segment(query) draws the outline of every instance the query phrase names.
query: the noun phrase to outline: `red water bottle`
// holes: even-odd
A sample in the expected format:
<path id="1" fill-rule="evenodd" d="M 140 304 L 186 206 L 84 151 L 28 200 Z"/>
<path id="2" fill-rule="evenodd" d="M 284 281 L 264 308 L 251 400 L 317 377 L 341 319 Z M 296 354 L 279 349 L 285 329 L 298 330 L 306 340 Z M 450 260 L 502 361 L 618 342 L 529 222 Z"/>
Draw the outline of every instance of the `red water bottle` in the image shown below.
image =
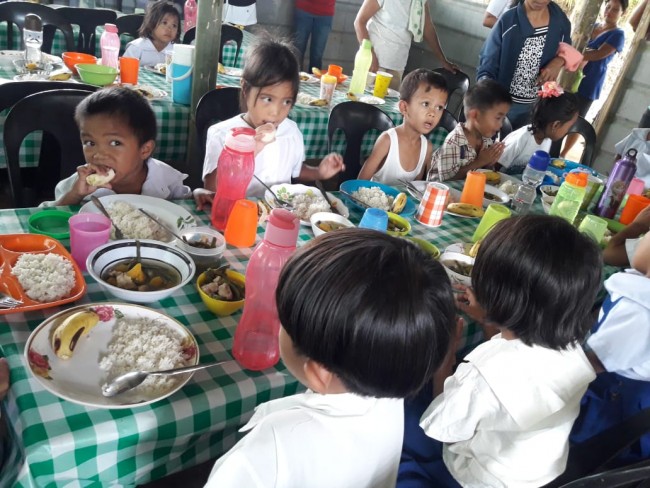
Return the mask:
<path id="1" fill-rule="evenodd" d="M 253 176 L 255 167 L 254 153 L 255 145 L 255 130 L 250 128 L 235 128 L 226 136 L 224 148 L 220 154 L 217 166 L 217 177 L 216 194 L 212 204 L 211 219 L 212 225 L 218 230 L 223 231 L 235 202 L 245 198 L 247 189 Z"/>
<path id="2" fill-rule="evenodd" d="M 276 304 L 275 295 L 281 269 L 296 249 L 296 245 L 300 224 L 299 219 L 292 213 L 284 209 L 273 209 L 270 215 L 263 240 L 254 251 L 247 266 L 244 312 L 236 328 L 233 347 L 233 355 L 242 367 L 251 370 L 261 370 L 274 366 L 279 360 L 279 337 L 280 325 Z"/>
<path id="3" fill-rule="evenodd" d="M 186 0 L 184 7 L 184 33 L 191 28 L 196 26 L 197 12 L 197 4 L 195 0 Z"/>

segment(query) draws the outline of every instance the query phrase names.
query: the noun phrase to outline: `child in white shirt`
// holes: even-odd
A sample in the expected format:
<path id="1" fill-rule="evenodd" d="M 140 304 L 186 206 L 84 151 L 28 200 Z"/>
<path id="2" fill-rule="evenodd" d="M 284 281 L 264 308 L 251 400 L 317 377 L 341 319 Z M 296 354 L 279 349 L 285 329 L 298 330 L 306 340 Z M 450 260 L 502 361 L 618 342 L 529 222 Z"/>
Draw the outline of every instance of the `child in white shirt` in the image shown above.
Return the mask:
<path id="1" fill-rule="evenodd" d="M 400 101 L 398 106 L 403 118 L 402 124 L 381 134 L 376 141 L 372 151 L 359 173 L 358 179 L 377 181 L 389 185 L 399 185 L 402 180 L 410 181 L 423 179 L 427 161 L 431 158 L 433 147 L 426 137 L 438 124 L 446 106 L 448 95 L 447 85 L 443 76 L 428 69 L 419 68 L 408 74 L 404 79 L 400 87 Z"/>
<path id="2" fill-rule="evenodd" d="M 391 488 L 395 486 L 403 435 L 403 398 L 413 394 L 429 381 L 447 353 L 453 331 L 455 311 L 451 286 L 442 266 L 409 242 L 364 229 L 345 229 L 322 235 L 299 249 L 282 270 L 276 294 L 280 323 L 280 353 L 286 367 L 308 390 L 304 393 L 272 401 L 259 406 L 250 422 L 242 429 L 251 431 L 232 449 L 217 461 L 205 487 L 211 488 L 301 487 L 320 488 Z"/>
<path id="3" fill-rule="evenodd" d="M 123 56 L 140 59 L 140 66 L 154 66 L 165 62 L 165 54 L 171 54 L 174 42 L 178 42 L 180 38 L 180 16 L 173 3 L 161 0 L 150 4 L 145 14 L 142 25 L 139 31 L 140 37 L 128 43 Z"/>

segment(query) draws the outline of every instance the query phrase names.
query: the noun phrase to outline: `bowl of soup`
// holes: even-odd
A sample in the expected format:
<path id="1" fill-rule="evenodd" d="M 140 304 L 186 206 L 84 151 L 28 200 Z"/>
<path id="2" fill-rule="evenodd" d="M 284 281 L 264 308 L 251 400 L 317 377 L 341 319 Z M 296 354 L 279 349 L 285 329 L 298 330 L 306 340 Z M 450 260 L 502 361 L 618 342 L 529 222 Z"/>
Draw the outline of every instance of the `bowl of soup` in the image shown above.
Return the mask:
<path id="1" fill-rule="evenodd" d="M 334 231 L 345 228 L 352 228 L 356 226 L 346 218 L 338 214 L 330 212 L 318 212 L 311 215 L 310 218 L 311 227 L 315 237 L 325 233 Z"/>
<path id="2" fill-rule="evenodd" d="M 483 206 L 486 207 L 489 205 L 494 203 L 499 204 L 506 204 L 510 201 L 510 197 L 507 193 L 503 191 L 498 188 L 491 185 L 485 185 L 484 195 L 483 200 Z"/>
<path id="3" fill-rule="evenodd" d="M 151 240 L 139 240 L 140 260 L 137 260 L 137 239 L 126 239 L 128 240 L 112 241 L 99 247 L 90 253 L 86 263 L 88 272 L 106 292 L 115 297 L 126 301 L 140 303 L 153 303 L 168 297 L 190 281 L 194 277 L 196 269 L 195 263 L 187 253 L 170 244 Z"/>
<path id="4" fill-rule="evenodd" d="M 440 256 L 439 261 L 443 266 L 453 285 L 454 284 L 458 284 L 467 286 L 471 286 L 471 274 L 474 263 L 474 258 L 464 254 L 455 252 L 446 251 Z"/>

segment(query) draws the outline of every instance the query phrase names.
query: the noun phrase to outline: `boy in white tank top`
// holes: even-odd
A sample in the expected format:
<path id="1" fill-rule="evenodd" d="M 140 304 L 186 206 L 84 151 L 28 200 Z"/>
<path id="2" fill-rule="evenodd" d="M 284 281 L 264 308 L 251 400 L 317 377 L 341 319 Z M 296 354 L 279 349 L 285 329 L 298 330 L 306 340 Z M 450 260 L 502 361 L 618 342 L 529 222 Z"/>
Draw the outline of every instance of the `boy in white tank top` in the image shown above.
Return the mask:
<path id="1" fill-rule="evenodd" d="M 399 109 L 403 117 L 402 125 L 384 132 L 379 136 L 370 155 L 363 166 L 357 178 L 376 181 L 389 185 L 396 185 L 402 180 L 410 181 L 423 179 L 426 168 L 425 162 L 431 159 L 433 147 L 426 137 L 437 125 L 441 118 L 448 99 L 448 87 L 442 75 L 429 70 L 421 68 L 410 72 L 404 79 L 400 87 Z"/>

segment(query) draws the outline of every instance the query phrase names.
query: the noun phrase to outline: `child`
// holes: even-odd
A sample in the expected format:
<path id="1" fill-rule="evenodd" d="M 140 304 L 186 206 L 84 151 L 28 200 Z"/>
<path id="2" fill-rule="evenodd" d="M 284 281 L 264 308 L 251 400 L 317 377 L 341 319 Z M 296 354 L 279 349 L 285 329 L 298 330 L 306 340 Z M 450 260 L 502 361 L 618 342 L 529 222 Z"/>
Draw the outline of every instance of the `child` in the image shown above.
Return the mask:
<path id="1" fill-rule="evenodd" d="M 650 232 L 650 207 L 645 207 L 635 218 L 632 222 L 619 232 L 612 236 L 603 252 L 603 258 L 606 264 L 616 266 L 629 266 L 636 249 L 643 235 Z"/>
<path id="2" fill-rule="evenodd" d="M 637 167 L 636 176 L 644 181 L 646 187 L 650 187 L 650 128 L 634 128 L 629 135 L 615 145 L 616 156 L 616 160 L 620 159 L 631 148 L 637 149 L 636 161 Z"/>
<path id="3" fill-rule="evenodd" d="M 381 134 L 376 141 L 372 152 L 359 173 L 358 179 L 377 181 L 389 185 L 400 184 L 400 179 L 409 181 L 423 179 L 425 168 L 425 162 L 430 160 L 434 148 L 425 136 L 437 126 L 446 105 L 448 96 L 447 85 L 443 76 L 427 69 L 420 68 L 408 74 L 404 79 L 400 87 L 400 96 L 399 109 L 404 118 L 402 124 Z"/>
<path id="4" fill-rule="evenodd" d="M 187 176 L 168 165 L 151 157 L 155 144 L 157 127 L 155 115 L 148 101 L 134 90 L 122 86 L 97 91 L 83 100 L 76 109 L 75 118 L 79 127 L 86 164 L 78 167 L 77 173 L 59 182 L 55 189 L 55 202 L 46 202 L 41 205 L 75 205 L 89 199 L 90 195 L 100 196 L 108 194 L 140 194 L 167 199 L 183 199 L 191 196 L 191 189 L 182 183 Z"/>
<path id="5" fill-rule="evenodd" d="M 534 105 L 529 126 L 524 126 L 512 132 L 504 140 L 505 148 L 498 162 L 511 173 L 522 172 L 534 152 L 538 150 L 549 152 L 552 142 L 563 139 L 578 118 L 578 105 L 576 95 L 564 91 L 556 82 L 546 82 L 538 93 L 539 97 Z"/>
<path id="6" fill-rule="evenodd" d="M 511 104 L 511 97 L 507 90 L 494 80 L 484 79 L 469 88 L 464 97 L 464 111 L 467 122 L 458 124 L 447 136 L 442 146 L 435 151 L 433 155 L 427 179 L 443 181 L 453 179 L 464 179 L 469 171 L 492 165 L 498 161 L 504 149 L 504 143 L 498 142 L 493 144 L 491 139 L 500 129 Z"/>
<path id="7" fill-rule="evenodd" d="M 128 43 L 123 56 L 140 59 L 140 66 L 154 66 L 165 62 L 165 54 L 171 54 L 174 42 L 178 42 L 180 38 L 180 16 L 173 3 L 161 0 L 149 4 L 141 27 L 139 31 L 140 37 Z"/>
<path id="8" fill-rule="evenodd" d="M 579 411 L 580 399 L 595 375 L 579 343 L 587 333 L 590 321 L 589 313 L 596 298 L 602 266 L 599 250 L 595 243 L 560 218 L 536 215 L 510 218 L 499 222 L 482 242 L 472 272 L 472 290 L 467 291 L 468 303 L 460 307 L 471 316 L 501 332 L 476 348 L 444 383 L 444 390 L 423 414 L 420 425 L 433 444 L 441 447 L 443 463 L 429 463 L 436 471 L 427 469 L 410 450 L 409 430 L 405 434 L 404 467 L 400 466 L 400 478 L 408 479 L 418 467 L 428 476 L 432 486 L 481 486 L 500 487 L 545 485 L 564 471 L 567 459 L 569 431 Z"/>
<path id="9" fill-rule="evenodd" d="M 650 359 L 647 346 L 650 335 L 650 307 L 647 300 L 650 295 L 650 234 L 646 234 L 640 241 L 631 259 L 632 269 L 612 275 L 604 284 L 609 294 L 602 307 L 598 321 L 586 343 L 587 354 L 598 375 L 583 398 L 581 411 L 572 432 L 571 442 L 581 443 L 605 430 L 650 407 Z M 618 460 L 627 464 L 650 458 L 650 435 L 646 434 L 628 450 L 618 456 Z"/>
<path id="10" fill-rule="evenodd" d="M 304 164 L 304 144 L 302 135 L 295 122 L 286 118 L 296 100 L 299 87 L 299 64 L 290 44 L 263 37 L 248 53 L 241 81 L 241 106 L 246 108 L 247 112 L 212 126 L 208 129 L 206 153 L 203 169 L 203 180 L 205 188 L 213 193 L 216 189 L 216 172 L 219 156 L 223 149 L 226 135 L 235 127 L 250 127 L 256 129 L 255 175 L 269 186 L 280 183 L 288 183 L 293 178 L 310 181 L 328 179 L 344 169 L 342 158 L 336 154 L 331 154 L 324 158 L 318 167 L 311 167 Z M 263 197 L 265 188 L 253 177 L 247 191 L 247 196 Z M 212 195 L 203 190 L 194 192 L 199 208 L 211 201 Z"/>
<path id="11" fill-rule="evenodd" d="M 320 236 L 299 250 L 282 270 L 276 294 L 280 323 L 280 353 L 286 367 L 308 390 L 304 393 L 271 401 L 258 407 L 252 419 L 243 429 L 251 432 L 215 463 L 206 487 L 298 487 L 377 488 L 395 486 L 403 433 L 403 398 L 416 392 L 431 378 L 446 354 L 454 326 L 455 309 L 449 280 L 441 266 L 411 243 L 369 230 L 347 229 Z"/>

